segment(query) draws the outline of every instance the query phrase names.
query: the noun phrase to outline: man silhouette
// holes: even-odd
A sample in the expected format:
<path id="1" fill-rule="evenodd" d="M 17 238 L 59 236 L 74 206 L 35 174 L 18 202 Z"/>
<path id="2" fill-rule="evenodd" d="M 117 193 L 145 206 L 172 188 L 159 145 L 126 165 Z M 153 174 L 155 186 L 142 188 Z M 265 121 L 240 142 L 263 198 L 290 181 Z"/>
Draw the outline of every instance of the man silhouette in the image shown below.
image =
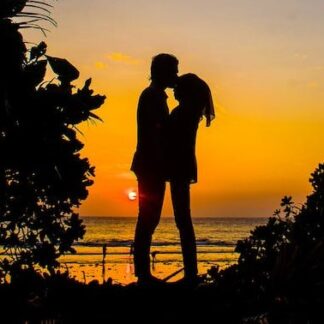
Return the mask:
<path id="1" fill-rule="evenodd" d="M 134 247 L 134 259 L 135 273 L 139 283 L 151 283 L 159 280 L 150 274 L 150 249 L 153 233 L 160 220 L 165 190 L 166 172 L 166 154 L 167 128 L 169 113 L 165 89 L 169 87 L 174 87 L 177 78 L 178 68 L 178 61 L 176 57 L 172 55 L 163 53 L 153 57 L 151 65 L 151 83 L 142 93 L 139 99 L 137 114 L 137 145 L 132 164 L 131 169 L 135 174 L 138 181 L 139 207 L 138 218 L 135 232 Z"/>

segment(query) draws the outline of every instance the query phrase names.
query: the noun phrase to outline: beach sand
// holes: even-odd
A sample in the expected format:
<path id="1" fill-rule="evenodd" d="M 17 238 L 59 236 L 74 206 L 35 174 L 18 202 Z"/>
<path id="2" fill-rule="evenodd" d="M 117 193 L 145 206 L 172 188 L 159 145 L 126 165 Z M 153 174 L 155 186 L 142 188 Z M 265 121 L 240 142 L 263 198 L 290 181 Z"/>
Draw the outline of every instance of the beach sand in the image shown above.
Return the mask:
<path id="1" fill-rule="evenodd" d="M 88 283 L 96 279 L 100 283 L 111 278 L 113 283 L 125 285 L 136 281 L 137 279 L 134 274 L 134 267 L 132 262 L 126 263 L 107 263 L 104 265 L 98 262 L 93 264 L 81 263 L 61 263 L 60 270 L 62 272 L 69 271 L 69 276 L 81 282 Z M 163 279 L 184 267 L 181 262 L 156 262 L 151 270 L 152 274 L 158 278 Z M 234 263 L 225 262 L 215 263 L 212 262 L 208 263 L 198 263 L 199 274 L 205 274 L 213 266 L 219 266 L 221 270 Z M 169 282 L 175 281 L 183 277 L 183 271 L 170 279 Z"/>

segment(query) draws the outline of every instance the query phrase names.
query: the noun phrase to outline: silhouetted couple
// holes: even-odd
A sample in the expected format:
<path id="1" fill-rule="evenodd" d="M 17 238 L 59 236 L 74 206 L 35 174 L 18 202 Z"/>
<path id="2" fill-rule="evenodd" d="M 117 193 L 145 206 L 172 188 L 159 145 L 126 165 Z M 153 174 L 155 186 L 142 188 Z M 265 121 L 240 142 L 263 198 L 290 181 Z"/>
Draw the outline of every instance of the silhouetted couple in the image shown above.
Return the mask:
<path id="1" fill-rule="evenodd" d="M 136 174 L 138 182 L 139 204 L 139 210 L 134 242 L 134 257 L 135 273 L 140 283 L 153 283 L 159 281 L 150 272 L 150 249 L 153 233 L 160 220 L 165 191 L 166 181 L 170 182 L 172 202 L 176 224 L 179 231 L 184 265 L 184 282 L 196 282 L 198 273 L 195 234 L 192 222 L 190 208 L 190 184 L 197 182 L 197 166 L 195 154 L 196 135 L 199 122 L 205 115 L 207 127 L 214 117 L 214 111 L 211 93 L 207 84 L 195 74 L 186 74 L 178 77 L 178 59 L 171 54 L 159 54 L 153 58 L 151 66 L 151 83 L 142 93 L 139 99 L 137 114 L 137 146 L 132 163 L 131 170 Z M 174 96 L 180 104 L 169 114 L 167 103 L 166 88 L 174 88 Z"/>

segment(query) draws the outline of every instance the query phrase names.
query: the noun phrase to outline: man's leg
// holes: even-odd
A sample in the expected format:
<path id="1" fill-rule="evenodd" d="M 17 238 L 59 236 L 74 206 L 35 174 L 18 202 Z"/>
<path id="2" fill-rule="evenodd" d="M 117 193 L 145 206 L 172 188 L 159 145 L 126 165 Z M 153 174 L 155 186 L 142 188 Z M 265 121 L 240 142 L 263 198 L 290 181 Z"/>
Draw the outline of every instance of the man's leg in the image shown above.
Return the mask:
<path id="1" fill-rule="evenodd" d="M 171 193 L 172 201 L 174 212 L 175 219 L 178 230 L 179 229 L 183 259 L 185 271 L 185 277 L 190 278 L 196 278 L 198 273 L 197 266 L 197 260 L 196 243 L 194 230 L 191 217 L 190 206 L 190 184 L 185 182 L 177 182 L 173 181 L 175 182 L 171 182 Z"/>
<path id="2" fill-rule="evenodd" d="M 135 275 L 140 279 L 147 279 L 151 277 L 150 268 L 150 247 L 154 231 L 160 220 L 165 190 L 165 184 L 164 180 L 158 179 L 153 179 L 155 180 L 139 178 L 138 181 L 139 203 L 139 213 L 135 232 L 134 247 L 134 257 Z"/>

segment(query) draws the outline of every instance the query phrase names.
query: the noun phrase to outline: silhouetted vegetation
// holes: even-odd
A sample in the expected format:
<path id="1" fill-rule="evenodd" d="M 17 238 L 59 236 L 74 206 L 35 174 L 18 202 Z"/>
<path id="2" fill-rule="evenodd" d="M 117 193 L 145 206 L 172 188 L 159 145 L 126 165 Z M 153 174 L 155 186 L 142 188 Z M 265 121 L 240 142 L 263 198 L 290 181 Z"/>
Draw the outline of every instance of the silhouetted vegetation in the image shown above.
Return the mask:
<path id="1" fill-rule="evenodd" d="M 47 55 L 47 45 L 43 42 L 28 49 L 19 30 L 23 28 L 34 28 L 46 31 L 39 23 L 46 21 L 56 25 L 48 10 L 51 6 L 44 1 L 2 0 L 0 4 L 0 40 L 2 47 L 0 54 L 0 195 L 0 244 L 3 248 L 0 264 L 0 278 L 5 279 L 8 273 L 13 276 L 23 269 L 38 266 L 45 268 L 52 273 L 58 264 L 57 257 L 68 252 L 74 253 L 73 242 L 83 237 L 85 230 L 76 210 L 88 194 L 87 187 L 93 183 L 94 171 L 87 158 L 81 158 L 80 154 L 83 144 L 77 137 L 77 125 L 83 121 L 101 120 L 92 112 L 103 104 L 106 97 L 94 94 L 90 87 L 91 79 L 87 80 L 81 89 L 74 90 L 73 81 L 79 78 L 79 71 L 65 59 L 57 58 Z M 48 66 L 57 76 L 49 82 L 44 81 Z"/>
<path id="2" fill-rule="evenodd" d="M 256 227 L 249 237 L 237 243 L 236 250 L 240 254 L 238 263 L 223 271 L 213 268 L 210 272 L 211 283 L 217 287 L 219 293 L 224 294 L 233 305 L 239 304 L 246 314 L 258 312 L 267 314 L 262 316 L 274 323 L 297 323 L 297 319 L 302 323 L 314 320 L 321 314 L 321 310 L 324 305 L 324 174 L 324 164 L 320 164 L 311 176 L 310 181 L 314 190 L 307 198 L 306 202 L 300 207 L 296 206 L 291 197 L 283 197 L 281 204 L 281 208 L 275 211 L 274 216 L 270 217 L 266 225 Z"/>

